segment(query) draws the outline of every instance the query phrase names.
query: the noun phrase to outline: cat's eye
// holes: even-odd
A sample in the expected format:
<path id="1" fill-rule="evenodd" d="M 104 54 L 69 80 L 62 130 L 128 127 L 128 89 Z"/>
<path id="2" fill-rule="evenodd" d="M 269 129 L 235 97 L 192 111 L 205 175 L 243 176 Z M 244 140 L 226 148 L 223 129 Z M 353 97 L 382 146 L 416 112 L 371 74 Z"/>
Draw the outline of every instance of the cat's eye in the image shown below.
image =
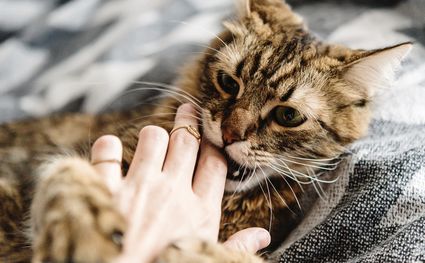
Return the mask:
<path id="1" fill-rule="evenodd" d="M 291 107 L 283 106 L 277 106 L 273 111 L 273 116 L 275 121 L 280 125 L 286 127 L 296 127 L 300 125 L 306 121 L 306 118 L 297 110 Z"/>
<path id="2" fill-rule="evenodd" d="M 234 97 L 236 97 L 239 92 L 239 86 L 238 82 L 231 77 L 231 76 L 226 73 L 222 71 L 219 71 L 217 77 L 217 81 L 223 91 L 230 95 Z"/>

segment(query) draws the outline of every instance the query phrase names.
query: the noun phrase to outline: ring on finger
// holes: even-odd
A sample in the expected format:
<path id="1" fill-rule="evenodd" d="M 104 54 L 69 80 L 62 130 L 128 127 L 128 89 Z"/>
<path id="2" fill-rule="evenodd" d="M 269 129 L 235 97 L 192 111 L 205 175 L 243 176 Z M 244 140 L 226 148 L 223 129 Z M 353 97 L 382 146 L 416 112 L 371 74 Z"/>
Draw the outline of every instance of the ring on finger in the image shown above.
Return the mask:
<path id="1" fill-rule="evenodd" d="M 178 126 L 172 129 L 170 133 L 170 136 L 176 131 L 180 129 L 185 129 L 193 136 L 197 139 L 198 143 L 200 143 L 201 139 L 201 135 L 197 129 L 190 125 L 181 125 L 183 126 Z"/>
<path id="2" fill-rule="evenodd" d="M 105 160 L 101 160 L 91 161 L 91 164 L 94 165 L 100 164 L 103 163 L 113 163 L 117 164 L 121 166 L 122 164 L 122 162 L 120 160 L 116 159 L 109 159 Z"/>

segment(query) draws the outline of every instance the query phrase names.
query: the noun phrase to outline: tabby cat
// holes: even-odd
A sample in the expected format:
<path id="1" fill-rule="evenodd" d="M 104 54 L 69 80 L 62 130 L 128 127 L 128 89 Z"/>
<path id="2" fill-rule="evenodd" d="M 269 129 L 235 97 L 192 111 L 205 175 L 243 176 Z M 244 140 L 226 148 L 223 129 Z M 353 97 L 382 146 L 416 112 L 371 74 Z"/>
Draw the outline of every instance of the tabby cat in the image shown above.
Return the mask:
<path id="1" fill-rule="evenodd" d="M 175 92 L 196 104 L 200 115 L 204 137 L 218 147 L 222 148 L 228 160 L 227 192 L 224 198 L 220 240 L 225 239 L 233 233 L 246 227 L 259 226 L 271 230 L 272 242 L 267 251 L 272 252 L 279 246 L 301 217 L 296 199 L 302 197 L 301 183 L 312 183 L 320 169 L 335 166 L 334 161 L 351 143 L 365 134 L 370 120 L 372 102 L 378 90 L 387 87 L 395 69 L 411 48 L 410 42 L 378 50 L 353 50 L 342 46 L 324 43 L 309 33 L 301 18 L 280 0 L 246 0 L 239 10 L 238 18 L 224 23 L 224 30 L 197 61 L 188 66 L 177 83 L 180 89 Z M 121 250 L 118 240 L 125 231 L 125 222 L 112 205 L 111 195 L 89 162 L 83 156 L 90 147 L 89 138 L 96 138 L 106 133 L 118 135 L 124 143 L 124 170 L 132 158 L 140 129 L 147 124 L 156 124 L 170 130 L 178 100 L 168 98 L 162 101 L 160 106 L 94 116 L 81 114 L 58 115 L 45 118 L 5 124 L 0 127 L 0 262 L 110 262 Z M 219 245 L 187 240 L 165 250 L 157 262 L 263 262 L 259 257 L 227 251 Z M 42 158 L 59 152 L 61 157 Z M 138 118 L 146 114 L 154 114 L 148 119 Z M 268 207 L 273 205 L 273 214 Z"/>

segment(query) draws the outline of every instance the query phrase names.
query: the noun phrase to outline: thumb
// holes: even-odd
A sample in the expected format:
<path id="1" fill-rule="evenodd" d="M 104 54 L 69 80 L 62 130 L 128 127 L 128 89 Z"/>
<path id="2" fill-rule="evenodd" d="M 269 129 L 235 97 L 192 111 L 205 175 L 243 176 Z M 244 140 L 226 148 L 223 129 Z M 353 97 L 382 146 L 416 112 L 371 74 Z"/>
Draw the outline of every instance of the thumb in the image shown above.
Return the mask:
<path id="1" fill-rule="evenodd" d="M 266 247 L 270 244 L 271 238 L 269 232 L 262 228 L 252 227 L 254 228 L 248 228 L 240 231 L 232 235 L 227 241 L 223 243 L 224 246 L 232 250 L 241 252 L 256 253 L 257 251 Z"/>

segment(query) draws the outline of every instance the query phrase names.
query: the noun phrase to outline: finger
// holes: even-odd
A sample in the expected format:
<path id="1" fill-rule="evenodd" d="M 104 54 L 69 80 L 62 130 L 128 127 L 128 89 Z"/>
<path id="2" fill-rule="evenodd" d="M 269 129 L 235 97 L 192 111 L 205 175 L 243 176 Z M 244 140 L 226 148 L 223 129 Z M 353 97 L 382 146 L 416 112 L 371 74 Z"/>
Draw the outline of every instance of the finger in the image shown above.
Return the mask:
<path id="1" fill-rule="evenodd" d="M 227 164 L 225 160 L 223 155 L 212 145 L 207 142 L 203 141 L 201 147 L 201 151 L 198 163 L 193 182 L 193 189 L 194 193 L 198 195 L 202 199 L 209 204 L 216 207 L 220 207 L 221 202 L 223 196 L 227 170 Z"/>
<path id="2" fill-rule="evenodd" d="M 107 185 L 111 191 L 111 192 L 115 193 L 120 186 L 122 181 L 121 166 L 120 164 L 122 159 L 122 145 L 120 139 L 115 136 L 109 135 L 105 135 L 96 140 L 91 150 L 91 158 L 93 165 L 95 169 L 105 180 Z"/>
<path id="3" fill-rule="evenodd" d="M 127 174 L 128 181 L 134 181 L 140 182 L 147 178 L 159 175 L 162 169 L 167 150 L 169 138 L 168 133 L 165 129 L 155 126 L 146 126 L 139 132 L 139 139 L 135 153 Z"/>
<path id="4" fill-rule="evenodd" d="M 196 162 L 199 145 L 198 139 L 185 128 L 180 128 L 170 135 L 170 141 L 166 159 L 163 171 L 167 174 L 177 177 L 178 176 L 182 176 L 185 181 L 189 181 L 191 183 L 193 173 Z M 187 126 L 189 125 L 196 129 L 198 128 L 196 116 L 196 112 L 193 106 L 189 104 L 183 104 L 178 108 L 175 120 L 175 124 L 174 128 L 178 127 Z"/>
<path id="5" fill-rule="evenodd" d="M 241 252 L 254 253 L 266 247 L 270 244 L 271 238 L 269 232 L 262 228 L 247 228 L 236 233 L 231 236 L 227 241 L 222 244 L 232 250 Z"/>

